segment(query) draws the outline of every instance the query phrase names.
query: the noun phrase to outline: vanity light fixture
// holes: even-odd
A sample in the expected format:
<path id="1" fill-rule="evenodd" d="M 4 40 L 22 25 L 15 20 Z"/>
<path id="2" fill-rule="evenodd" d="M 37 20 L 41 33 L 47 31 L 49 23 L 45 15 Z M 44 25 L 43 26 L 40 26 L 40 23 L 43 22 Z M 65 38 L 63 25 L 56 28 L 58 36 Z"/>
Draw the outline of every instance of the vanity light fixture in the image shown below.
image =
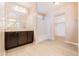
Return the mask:
<path id="1" fill-rule="evenodd" d="M 9 19 L 7 20 L 6 21 L 6 27 L 9 27 L 15 24 L 16 23 L 16 19 Z"/>
<path id="2" fill-rule="evenodd" d="M 13 7 L 14 10 L 18 12 L 26 14 L 27 12 L 28 14 L 28 10 L 25 8 L 20 6 L 17 6 Z"/>
<path id="3" fill-rule="evenodd" d="M 54 2 L 54 5 L 59 5 L 61 3 L 59 2 Z"/>
<path id="4" fill-rule="evenodd" d="M 4 17 L 0 17 L 0 29 L 4 29 L 5 23 L 5 18 Z"/>
<path id="5" fill-rule="evenodd" d="M 16 22 L 16 19 L 9 19 L 6 21 Z"/>

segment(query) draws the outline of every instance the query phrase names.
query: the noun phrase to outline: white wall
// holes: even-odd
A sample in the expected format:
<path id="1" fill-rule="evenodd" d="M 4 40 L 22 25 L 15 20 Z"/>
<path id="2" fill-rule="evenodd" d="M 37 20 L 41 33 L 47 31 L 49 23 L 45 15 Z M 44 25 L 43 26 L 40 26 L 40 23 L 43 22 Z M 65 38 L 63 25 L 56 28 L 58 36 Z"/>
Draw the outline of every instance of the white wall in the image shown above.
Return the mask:
<path id="1" fill-rule="evenodd" d="M 0 55 L 5 55 L 4 44 L 4 31 L 0 30 Z"/>
<path id="2" fill-rule="evenodd" d="M 2 29 L 0 28 L 0 55 L 4 55 L 4 31 L 3 28 Z M 2 20 L 3 17 L 4 17 L 4 5 L 6 3 L 0 2 L 0 20 Z M 2 23 L 0 24 L 1 25 Z M 1 21 L 0 22 L 1 22 Z M 1 26 L 2 27 L 2 26 Z"/>
<path id="3" fill-rule="evenodd" d="M 77 37 L 77 32 L 78 34 L 77 29 L 77 25 L 76 27 L 77 23 L 77 12 L 78 14 L 77 9 L 77 3 L 75 2 L 69 2 L 71 3 L 67 2 L 69 3 L 60 3 L 60 4 L 53 7 L 53 12 L 54 10 L 53 14 L 54 12 L 54 16 L 59 15 L 63 13 L 64 13 L 64 17 L 66 21 L 65 20 L 66 33 L 65 37 L 66 41 L 76 43 L 78 42 Z M 54 19 L 55 21 L 55 16 Z M 74 33 L 74 34 L 73 35 L 73 33 Z"/>
<path id="4" fill-rule="evenodd" d="M 1 48 L 3 48 L 1 47 L 1 37 L 0 37 L 0 55 L 1 55 Z M 1 35 L 0 35 L 1 36 Z"/>

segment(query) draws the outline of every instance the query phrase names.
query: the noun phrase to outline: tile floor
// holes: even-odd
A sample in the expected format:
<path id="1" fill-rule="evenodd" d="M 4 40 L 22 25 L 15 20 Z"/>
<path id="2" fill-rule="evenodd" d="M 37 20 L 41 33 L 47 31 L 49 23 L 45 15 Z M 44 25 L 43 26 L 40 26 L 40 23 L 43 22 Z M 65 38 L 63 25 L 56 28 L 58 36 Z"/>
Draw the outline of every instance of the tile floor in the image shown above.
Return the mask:
<path id="1" fill-rule="evenodd" d="M 44 41 L 40 43 L 36 44 L 32 43 L 33 44 L 28 44 L 23 46 L 12 49 L 6 51 L 6 56 L 64 56 L 62 55 L 67 56 L 77 56 L 78 54 L 78 52 L 77 47 L 72 45 L 66 44 L 63 42 L 62 42 L 55 40 L 46 40 L 48 41 Z"/>

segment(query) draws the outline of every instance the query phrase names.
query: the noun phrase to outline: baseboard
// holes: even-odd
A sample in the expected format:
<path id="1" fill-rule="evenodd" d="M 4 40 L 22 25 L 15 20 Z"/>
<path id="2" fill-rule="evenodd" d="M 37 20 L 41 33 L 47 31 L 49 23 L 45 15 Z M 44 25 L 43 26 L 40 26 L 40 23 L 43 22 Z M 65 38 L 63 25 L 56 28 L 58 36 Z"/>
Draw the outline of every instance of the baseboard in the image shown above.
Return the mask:
<path id="1" fill-rule="evenodd" d="M 66 43 L 78 46 L 78 43 L 71 42 L 67 41 L 63 41 Z"/>

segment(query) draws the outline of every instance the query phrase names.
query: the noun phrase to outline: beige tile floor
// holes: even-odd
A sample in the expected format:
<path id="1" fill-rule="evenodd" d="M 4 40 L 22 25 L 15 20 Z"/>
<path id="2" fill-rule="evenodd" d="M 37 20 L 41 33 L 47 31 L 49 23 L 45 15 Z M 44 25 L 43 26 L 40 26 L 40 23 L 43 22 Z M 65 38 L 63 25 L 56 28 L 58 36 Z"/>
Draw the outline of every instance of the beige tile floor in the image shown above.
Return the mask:
<path id="1" fill-rule="evenodd" d="M 56 40 L 46 40 L 48 41 L 44 41 L 40 43 L 36 44 L 32 43 L 34 44 L 30 44 L 19 47 L 13 49 L 9 49 L 11 50 L 6 51 L 6 56 L 64 56 L 62 55 L 67 56 L 77 56 L 78 54 L 77 47 L 70 45 L 64 43 Z"/>

